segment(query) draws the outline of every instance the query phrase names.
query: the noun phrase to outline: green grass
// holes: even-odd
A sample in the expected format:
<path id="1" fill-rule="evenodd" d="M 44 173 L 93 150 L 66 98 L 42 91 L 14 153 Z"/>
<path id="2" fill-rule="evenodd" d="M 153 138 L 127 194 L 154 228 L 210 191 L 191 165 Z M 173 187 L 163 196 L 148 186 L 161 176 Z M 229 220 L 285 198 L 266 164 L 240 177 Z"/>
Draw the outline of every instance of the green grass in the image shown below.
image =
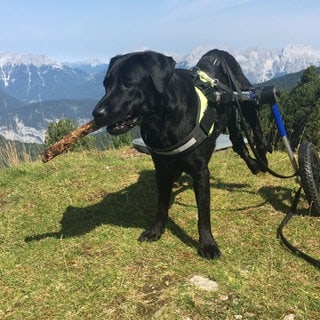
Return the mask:
<path id="1" fill-rule="evenodd" d="M 156 192 L 151 157 L 126 149 L 72 153 L 58 157 L 44 165 L 40 161 L 18 165 L 0 172 L 0 319 L 194 319 L 284 319 L 286 315 L 294 314 L 296 319 L 320 319 L 320 282 L 319 271 L 283 248 L 276 237 L 276 229 L 290 205 L 297 186 L 293 179 L 282 180 L 263 173 L 253 177 L 239 157 L 229 150 L 215 153 L 210 164 L 212 176 L 211 202 L 213 232 L 223 254 L 218 261 L 207 261 L 197 255 L 197 211 L 189 177 L 183 176 L 175 186 L 168 227 L 162 238 L 156 243 L 139 243 L 136 239 L 151 222 L 156 208 Z M 313 255 L 319 257 L 319 217 L 296 216 L 285 229 L 285 234 L 295 245 Z M 216 292 L 207 292 L 192 286 L 189 281 L 195 275 L 201 275 L 217 282 L 220 286 Z M 287 165 L 282 162 L 283 154 L 277 152 L 273 157 L 277 169 L 286 169 Z M 298 212 L 307 213 L 307 201 L 301 200 Z"/>

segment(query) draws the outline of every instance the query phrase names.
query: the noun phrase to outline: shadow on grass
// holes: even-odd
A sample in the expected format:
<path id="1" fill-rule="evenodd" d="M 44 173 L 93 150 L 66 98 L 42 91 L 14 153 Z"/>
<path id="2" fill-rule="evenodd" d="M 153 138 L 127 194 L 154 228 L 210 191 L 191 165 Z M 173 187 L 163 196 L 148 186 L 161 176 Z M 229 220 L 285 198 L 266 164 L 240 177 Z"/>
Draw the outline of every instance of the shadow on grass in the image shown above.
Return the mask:
<path id="1" fill-rule="evenodd" d="M 141 171 L 138 181 L 126 188 L 114 193 L 109 193 L 105 194 L 100 202 L 86 207 L 76 207 L 70 206 L 66 208 L 61 220 L 61 230 L 56 232 L 52 232 L 31 236 L 25 238 L 25 242 L 37 241 L 47 238 L 55 238 L 59 239 L 63 238 L 78 237 L 87 234 L 99 226 L 104 225 L 113 225 L 128 228 L 138 228 L 147 229 L 152 224 L 157 207 L 157 195 L 155 182 L 154 171 Z M 170 218 L 168 219 L 167 228 L 184 243 L 189 246 L 194 247 L 198 247 L 198 242 L 190 237 L 187 233 Z M 190 187 L 188 182 L 182 177 L 180 188 L 173 194 L 173 199 L 179 193 Z"/>
<path id="2" fill-rule="evenodd" d="M 59 239 L 64 238 L 78 237 L 87 234 L 99 226 L 104 225 L 113 225 L 128 228 L 141 228 L 145 230 L 152 224 L 157 207 L 157 194 L 153 169 L 146 171 L 142 171 L 137 182 L 117 192 L 104 194 L 101 201 L 85 207 L 78 207 L 68 206 L 62 216 L 60 231 L 54 232 L 50 232 L 26 237 L 25 242 L 37 241 L 47 238 L 55 238 Z M 286 200 L 290 202 L 293 197 L 293 190 L 281 187 L 263 187 L 259 191 L 263 198 L 273 206 L 277 210 L 287 212 L 290 207 L 283 203 Z M 186 245 L 197 248 L 199 243 L 191 237 L 169 217 L 167 228 Z M 223 189 L 233 192 L 251 192 L 248 184 L 230 184 L 217 180 L 211 181 L 212 195 L 214 195 L 214 189 Z M 177 195 L 192 187 L 192 181 L 190 177 L 183 175 L 176 184 L 174 190 L 172 198 L 172 203 Z M 91 195 L 90 200 L 95 199 L 96 195 Z"/>
<path id="3" fill-rule="evenodd" d="M 298 189 L 298 185 L 296 189 L 281 187 L 282 186 L 274 187 L 275 186 L 270 187 L 266 186 L 259 189 L 259 193 L 267 202 L 271 204 L 274 209 L 283 213 L 286 214 L 290 211 L 296 193 Z M 301 208 L 300 203 L 306 203 L 307 201 L 304 194 L 302 190 L 298 203 L 298 211 L 294 214 L 301 216 L 313 216 L 313 215 L 308 208 Z"/>

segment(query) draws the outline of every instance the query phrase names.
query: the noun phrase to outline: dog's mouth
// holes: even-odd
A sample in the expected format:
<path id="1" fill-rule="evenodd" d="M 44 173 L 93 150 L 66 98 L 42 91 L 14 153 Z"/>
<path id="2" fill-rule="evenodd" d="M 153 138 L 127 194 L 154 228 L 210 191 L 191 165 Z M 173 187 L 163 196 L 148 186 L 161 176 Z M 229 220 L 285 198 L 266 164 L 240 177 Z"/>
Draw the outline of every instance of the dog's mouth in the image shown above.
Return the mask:
<path id="1" fill-rule="evenodd" d="M 140 123 L 141 117 L 140 115 L 134 115 L 133 111 L 131 111 L 121 120 L 116 122 L 116 123 L 109 125 L 107 128 L 108 133 L 113 135 L 117 135 L 122 134 L 128 131 L 132 128 Z"/>

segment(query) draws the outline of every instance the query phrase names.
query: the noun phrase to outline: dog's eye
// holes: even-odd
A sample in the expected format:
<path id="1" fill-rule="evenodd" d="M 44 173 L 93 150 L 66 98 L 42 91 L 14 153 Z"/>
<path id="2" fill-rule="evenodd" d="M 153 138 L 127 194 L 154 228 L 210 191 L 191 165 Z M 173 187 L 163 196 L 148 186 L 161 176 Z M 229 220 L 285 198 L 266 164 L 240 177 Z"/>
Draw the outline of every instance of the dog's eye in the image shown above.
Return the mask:
<path id="1" fill-rule="evenodd" d="M 124 85 L 126 88 L 130 88 L 134 85 L 130 82 L 124 82 Z"/>

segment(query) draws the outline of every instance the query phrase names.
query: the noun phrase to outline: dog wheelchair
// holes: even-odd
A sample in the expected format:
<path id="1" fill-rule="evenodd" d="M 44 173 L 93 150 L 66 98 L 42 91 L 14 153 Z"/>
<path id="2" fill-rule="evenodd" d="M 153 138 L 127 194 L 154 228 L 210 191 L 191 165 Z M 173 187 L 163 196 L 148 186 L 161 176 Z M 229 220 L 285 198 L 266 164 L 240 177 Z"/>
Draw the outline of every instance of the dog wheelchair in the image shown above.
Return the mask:
<path id="1" fill-rule="evenodd" d="M 241 123 L 241 128 L 244 132 L 251 150 L 259 163 L 266 171 L 274 176 L 282 179 L 289 178 L 294 178 L 299 186 L 295 194 L 290 210 L 280 224 L 277 230 L 277 235 L 283 245 L 289 249 L 294 254 L 304 259 L 315 267 L 320 268 L 320 260 L 313 258 L 291 244 L 283 234 L 283 229 L 297 211 L 297 207 L 302 189 L 309 204 L 309 211 L 312 216 L 320 216 L 320 159 L 317 151 L 312 143 L 308 141 L 302 142 L 298 150 L 297 161 L 291 147 L 281 115 L 278 104 L 279 93 L 274 85 L 260 88 L 253 88 L 246 91 L 242 91 L 238 90 L 233 92 L 220 90 L 214 92 L 216 103 L 234 103 Z M 282 141 L 287 155 L 290 161 L 293 173 L 289 175 L 283 175 L 271 169 L 259 155 L 254 144 L 253 140 L 250 135 L 249 129 L 241 112 L 240 102 L 250 102 L 255 107 L 265 105 L 269 105 L 276 130 Z"/>

